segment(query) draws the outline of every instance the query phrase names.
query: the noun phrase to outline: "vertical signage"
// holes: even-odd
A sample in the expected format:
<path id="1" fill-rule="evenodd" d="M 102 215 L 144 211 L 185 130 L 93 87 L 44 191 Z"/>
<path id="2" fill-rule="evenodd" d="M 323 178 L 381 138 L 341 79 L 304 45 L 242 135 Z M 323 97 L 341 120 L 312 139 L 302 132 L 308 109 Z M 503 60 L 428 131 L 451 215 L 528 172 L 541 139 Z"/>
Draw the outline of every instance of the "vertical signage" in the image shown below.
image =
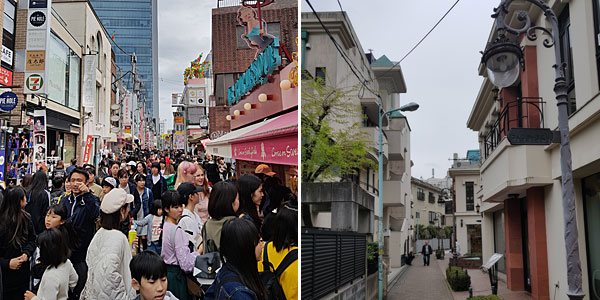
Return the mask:
<path id="1" fill-rule="evenodd" d="M 90 160 L 90 154 L 92 145 L 92 141 L 93 139 L 91 135 L 87 135 L 85 149 L 84 148 L 83 164 L 88 164 Z"/>
<path id="2" fill-rule="evenodd" d="M 93 111 L 95 103 L 95 96 L 96 86 L 95 82 L 96 68 L 95 66 L 96 62 L 96 55 L 84 55 L 84 63 L 83 86 L 83 106 L 89 111 Z"/>
<path id="3" fill-rule="evenodd" d="M 132 99 L 132 95 L 131 92 L 127 92 L 124 97 L 122 105 L 123 111 L 123 125 L 128 126 L 130 126 L 132 122 L 131 115 L 132 104 L 131 106 Z"/>
<path id="4" fill-rule="evenodd" d="M 48 47 L 48 42 L 50 34 L 51 6 L 51 0 L 28 0 L 27 30 L 26 41 L 26 58 L 24 80 L 24 94 L 46 94 L 47 78 L 46 50 Z"/>
<path id="5" fill-rule="evenodd" d="M 47 149 L 46 140 L 46 110 L 34 110 L 33 125 L 34 130 L 33 131 L 33 142 L 34 160 L 35 170 L 38 170 L 40 165 L 46 165 L 46 153 Z"/>
<path id="6" fill-rule="evenodd" d="M 184 124 L 184 120 L 183 116 L 178 116 L 174 118 L 175 131 L 173 148 L 176 149 L 184 149 L 185 147 L 185 139 Z"/>

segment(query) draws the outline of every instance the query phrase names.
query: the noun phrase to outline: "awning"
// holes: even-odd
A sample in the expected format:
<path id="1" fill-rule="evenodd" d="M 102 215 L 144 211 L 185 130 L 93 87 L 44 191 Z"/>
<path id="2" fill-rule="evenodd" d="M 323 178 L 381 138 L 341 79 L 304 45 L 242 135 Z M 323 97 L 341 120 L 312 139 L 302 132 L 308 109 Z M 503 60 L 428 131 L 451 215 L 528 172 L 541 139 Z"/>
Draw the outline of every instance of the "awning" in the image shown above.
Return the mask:
<path id="1" fill-rule="evenodd" d="M 234 158 L 244 160 L 268 163 L 290 165 L 298 165 L 298 111 L 296 110 L 263 122 L 239 129 L 206 144 L 207 152 L 216 155 Z"/>

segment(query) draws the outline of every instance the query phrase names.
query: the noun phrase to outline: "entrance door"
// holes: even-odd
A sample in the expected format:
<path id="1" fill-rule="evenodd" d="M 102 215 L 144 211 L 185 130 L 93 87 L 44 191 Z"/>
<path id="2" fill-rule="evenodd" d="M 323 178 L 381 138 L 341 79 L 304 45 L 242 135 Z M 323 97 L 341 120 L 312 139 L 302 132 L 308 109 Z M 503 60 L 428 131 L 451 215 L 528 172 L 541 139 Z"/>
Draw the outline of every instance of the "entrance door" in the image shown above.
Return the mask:
<path id="1" fill-rule="evenodd" d="M 482 248 L 481 229 L 481 225 L 479 224 L 476 224 L 472 225 L 467 225 L 468 245 L 468 250 L 471 255 L 476 255 L 481 256 L 482 254 Z"/>
<path id="2" fill-rule="evenodd" d="M 600 173 L 599 173 L 583 179 L 583 191 L 584 203 L 586 243 L 588 262 L 588 274 L 590 290 L 587 294 L 589 294 L 591 300 L 600 300 L 600 236 L 598 233 L 600 230 Z"/>

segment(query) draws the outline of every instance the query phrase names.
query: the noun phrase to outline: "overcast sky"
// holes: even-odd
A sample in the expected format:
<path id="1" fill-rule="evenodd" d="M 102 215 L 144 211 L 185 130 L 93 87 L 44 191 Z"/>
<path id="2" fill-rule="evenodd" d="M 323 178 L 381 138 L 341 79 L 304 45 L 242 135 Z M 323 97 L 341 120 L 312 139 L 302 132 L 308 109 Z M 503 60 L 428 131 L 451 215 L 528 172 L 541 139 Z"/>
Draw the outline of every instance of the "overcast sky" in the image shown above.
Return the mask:
<path id="1" fill-rule="evenodd" d="M 173 119 L 171 105 L 171 93 L 182 93 L 184 87 L 183 82 L 183 71 L 190 66 L 190 62 L 197 58 L 200 53 L 204 53 L 203 59 L 207 56 L 211 48 L 211 9 L 216 6 L 216 0 L 191 1 L 187 0 L 170 0 L 168 1 L 159 1 L 158 13 L 159 61 L 159 82 L 160 120 L 166 119 L 166 129 L 173 129 Z"/>
<path id="2" fill-rule="evenodd" d="M 468 149 L 478 149 L 477 134 L 466 127 L 468 117 L 482 82 L 482 77 L 478 76 L 477 70 L 481 57 L 480 53 L 484 48 L 491 29 L 493 8 L 500 3 L 496 0 L 462 0 L 415 51 L 403 61 L 401 65 L 407 86 L 407 93 L 401 95 L 401 103 L 405 104 L 412 101 L 419 103 L 420 107 L 418 111 L 405 113 L 411 126 L 412 156 L 413 163 L 412 176 L 417 177 L 430 178 L 434 168 L 436 177 L 444 177 L 451 163 L 453 153 L 459 153 L 459 157 L 465 157 Z M 435 0 L 401 1 L 378 0 L 362 1 L 339 0 L 342 7 L 347 13 L 365 52 L 372 48 L 376 59 L 385 54 L 391 61 L 398 61 L 423 37 L 453 4 L 456 0 Z M 312 0 L 311 2 L 317 11 L 340 11 L 338 0 Z M 311 11 L 306 2 L 302 0 L 302 12 Z"/>

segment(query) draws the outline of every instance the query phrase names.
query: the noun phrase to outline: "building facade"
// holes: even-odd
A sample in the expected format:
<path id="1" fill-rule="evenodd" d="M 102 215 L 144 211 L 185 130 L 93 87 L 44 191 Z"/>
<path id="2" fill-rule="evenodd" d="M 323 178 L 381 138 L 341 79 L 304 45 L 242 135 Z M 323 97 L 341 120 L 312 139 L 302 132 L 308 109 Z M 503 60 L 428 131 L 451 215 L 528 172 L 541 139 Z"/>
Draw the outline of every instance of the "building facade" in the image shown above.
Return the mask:
<path id="1" fill-rule="evenodd" d="M 145 123 L 158 125 L 159 120 L 158 49 L 158 0 L 125 0 L 121 1 L 89 0 L 110 36 L 119 47 L 113 46 L 117 65 L 121 76 L 132 69 L 132 59 L 129 55 L 136 54 L 136 67 L 139 72 L 137 77 L 142 84 L 140 88 L 142 96 L 139 100 L 142 104 L 145 117 Z M 130 75 L 125 75 L 124 81 L 128 90 L 136 90 Z"/>
<path id="2" fill-rule="evenodd" d="M 449 226 L 452 224 L 447 224 L 445 209 L 445 204 L 440 202 L 445 200 L 442 194 L 442 189 L 425 181 L 413 177 L 411 180 L 411 185 L 412 203 L 413 207 L 412 211 L 412 215 L 415 225 L 418 224 L 425 226 L 435 226 L 442 227 Z M 415 232 L 418 239 L 419 233 Z"/>
<path id="3" fill-rule="evenodd" d="M 475 192 L 481 187 L 479 168 L 480 166 L 478 154 L 476 159 L 468 159 L 470 158 L 459 159 L 455 152 L 452 166 L 449 170 L 449 174 L 452 179 L 452 194 L 455 201 L 454 208 L 454 215 L 456 219 L 456 236 L 457 248 L 460 255 L 469 254 L 473 256 L 481 256 L 482 250 L 482 239 L 481 234 L 482 218 L 480 213 L 481 203 L 475 197 Z M 503 269 L 501 265 L 505 263 L 503 259 L 499 264 L 499 269 Z"/>
<path id="4" fill-rule="evenodd" d="M 482 204 L 482 249 L 484 262 L 495 252 L 504 254 L 507 259 L 504 272 L 508 289 L 530 291 L 533 299 L 548 299 L 556 295 L 556 299 L 567 299 L 567 266 L 564 234 L 565 228 L 561 181 L 560 150 L 557 144 L 543 145 L 511 145 L 506 137 L 510 128 L 557 128 L 557 108 L 553 89 L 555 81 L 552 67 L 555 63 L 554 48 L 543 47 L 543 38 L 533 42 L 523 38 L 520 45 L 523 49 L 525 67 L 518 82 L 510 87 L 495 90 L 480 64 L 480 74 L 484 79 L 467 123 L 468 128 L 478 132 L 481 155 L 480 186 L 475 196 Z M 598 43 L 600 9 L 596 1 L 553 1 L 547 3 L 559 18 L 559 32 L 553 32 L 561 41 L 561 57 L 566 66 L 566 78 L 569 85 L 569 119 L 576 220 L 578 231 L 578 245 L 585 299 L 599 300 L 600 245 L 598 232 L 600 216 L 600 147 L 596 146 L 600 131 L 599 61 L 600 49 Z M 512 26 L 516 28 L 516 11 L 534 11 L 532 26 L 549 26 L 543 14 L 528 2 L 512 3 L 506 20 L 512 20 Z M 493 28 L 488 43 L 495 39 L 496 32 Z"/>

